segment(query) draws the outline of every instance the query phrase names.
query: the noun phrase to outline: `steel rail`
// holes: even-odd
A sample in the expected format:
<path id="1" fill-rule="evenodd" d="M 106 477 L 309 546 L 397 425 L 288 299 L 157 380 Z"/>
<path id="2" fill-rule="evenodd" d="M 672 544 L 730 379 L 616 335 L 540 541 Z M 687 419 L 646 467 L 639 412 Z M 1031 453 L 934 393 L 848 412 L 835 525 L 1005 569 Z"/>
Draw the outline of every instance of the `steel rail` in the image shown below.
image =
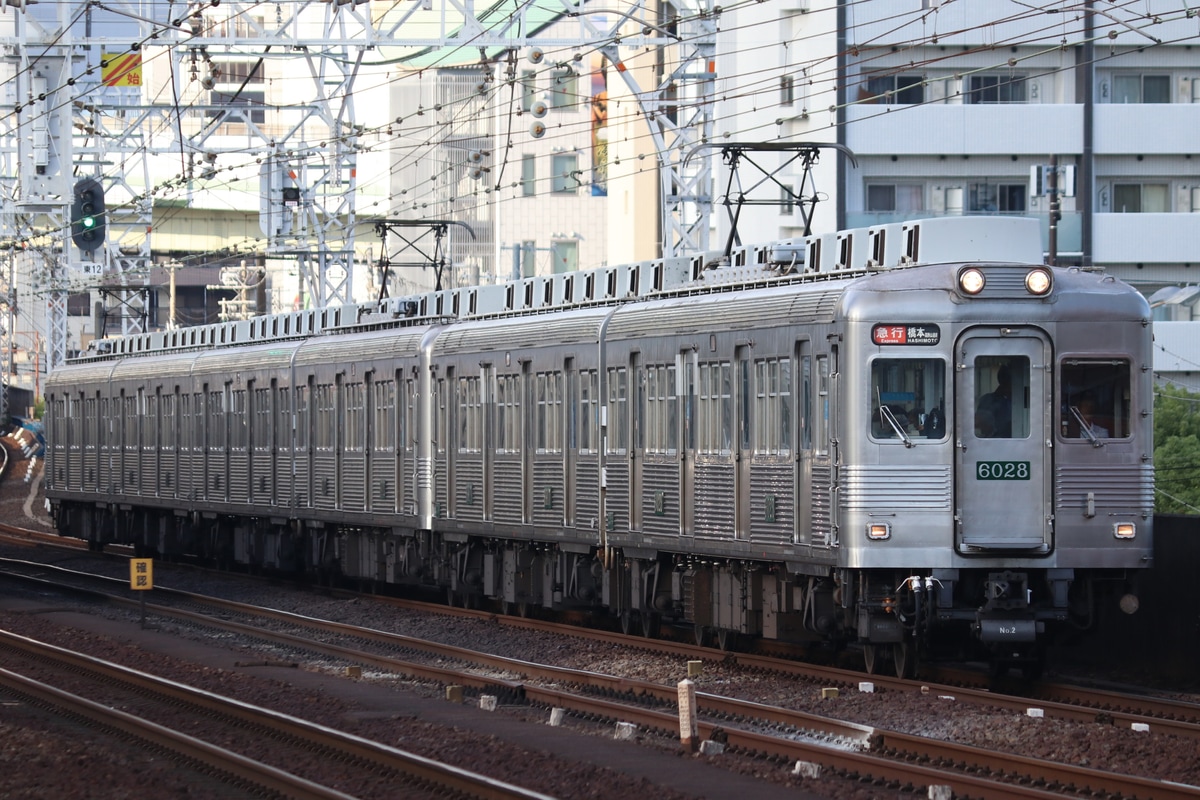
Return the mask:
<path id="1" fill-rule="evenodd" d="M 488 800 L 552 800 L 549 796 L 360 737 L 272 710 L 250 704 L 25 637 L 0 630 L 0 644 L 45 659 L 49 659 L 85 672 L 153 692 L 163 697 L 259 726 L 267 726 L 275 732 L 351 758 L 399 772 L 415 779 Z"/>
<path id="2" fill-rule="evenodd" d="M 994 774 L 1018 775 L 1029 786 L 1090 787 L 1131 797 L 1200 798 L 1200 788 L 1018 756 L 999 754 L 985 749 L 858 725 L 800 712 L 697 691 L 698 712 L 738 720 L 787 726 L 799 731 L 814 731 L 857 747 L 895 754 L 896 761 L 876 755 L 856 768 L 876 776 L 884 766 L 919 761 L 928 764 L 973 765 Z M 581 696 L 511 680 L 502 680 L 375 655 L 329 643 L 315 642 L 292 634 L 271 631 L 186 610 L 151 605 L 153 611 L 271 641 L 430 680 L 470 685 L 483 691 L 491 688 L 517 698 L 567 708 L 578 713 L 635 721 L 667 731 L 678 724 L 677 716 L 616 701 Z M 189 600 L 248 615 L 259 615 L 350 637 L 429 652 L 436 655 L 558 683 L 575 683 L 630 697 L 648 698 L 659 704 L 675 703 L 678 689 L 644 681 L 537 664 L 325 620 L 172 590 L 173 594 Z M 770 736 L 723 726 L 730 742 L 754 751 L 804 760 L 854 772 L 854 767 L 841 765 L 845 754 L 831 760 L 829 751 L 845 752 L 825 745 L 800 743 L 787 736 Z M 955 774 L 921 766 L 912 778 L 950 784 L 946 779 Z M 988 789 L 984 796 L 1005 796 L 989 784 L 973 790 Z M 711 734 L 717 724 L 701 721 L 702 728 Z M 116 602 L 132 605 L 134 601 L 113 597 Z"/>

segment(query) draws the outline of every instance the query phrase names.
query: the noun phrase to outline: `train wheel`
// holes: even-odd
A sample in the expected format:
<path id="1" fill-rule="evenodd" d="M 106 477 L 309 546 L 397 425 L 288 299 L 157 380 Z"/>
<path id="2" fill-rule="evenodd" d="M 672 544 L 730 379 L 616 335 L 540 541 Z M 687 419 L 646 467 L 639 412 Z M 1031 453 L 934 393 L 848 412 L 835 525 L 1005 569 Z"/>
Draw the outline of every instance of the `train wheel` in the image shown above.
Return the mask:
<path id="1" fill-rule="evenodd" d="M 915 676 L 917 670 L 918 654 L 916 643 L 912 641 L 901 641 L 892 646 L 893 663 L 897 677 L 904 679 L 909 679 Z"/>
<path id="2" fill-rule="evenodd" d="M 648 638 L 658 638 L 661 626 L 661 615 L 655 612 L 643 612 L 641 615 L 641 632 L 643 637 Z"/>
<path id="3" fill-rule="evenodd" d="M 620 629 L 624 635 L 633 635 L 636 619 L 635 612 L 627 609 L 621 611 L 619 615 Z"/>
<path id="4" fill-rule="evenodd" d="M 693 630 L 694 638 L 696 645 L 703 647 L 708 646 L 709 638 L 709 630 L 706 626 L 699 624 L 695 624 Z"/>
<path id="5" fill-rule="evenodd" d="M 737 632 L 730 630 L 721 628 L 717 630 L 717 643 L 719 648 L 723 651 L 731 651 L 735 649 L 737 645 Z"/>
<path id="6" fill-rule="evenodd" d="M 879 645 L 868 643 L 863 645 L 864 666 L 867 673 L 872 675 L 879 674 L 879 670 L 883 657 L 880 652 L 885 648 Z"/>

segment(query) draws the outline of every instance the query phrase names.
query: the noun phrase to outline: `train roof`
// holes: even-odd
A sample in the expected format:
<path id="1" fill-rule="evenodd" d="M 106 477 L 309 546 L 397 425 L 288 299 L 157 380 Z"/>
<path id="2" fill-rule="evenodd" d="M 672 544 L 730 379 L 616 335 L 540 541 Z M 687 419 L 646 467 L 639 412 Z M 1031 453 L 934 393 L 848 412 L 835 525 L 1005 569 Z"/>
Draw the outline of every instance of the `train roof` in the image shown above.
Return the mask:
<path id="1" fill-rule="evenodd" d="M 573 308 L 611 305 L 647 299 L 737 291 L 783 283 L 822 282 L 935 263 L 992 262 L 1042 264 L 1040 224 L 1034 217 L 967 217 L 937 218 L 887 224 L 736 248 L 728 255 L 712 252 L 511 281 L 506 283 L 429 292 L 366 303 L 300 311 L 182 329 L 131 335 L 94 341 L 87 354 L 72 359 L 72 363 L 302 339 L 342 332 L 427 325 L 439 322 L 534 315 Z"/>

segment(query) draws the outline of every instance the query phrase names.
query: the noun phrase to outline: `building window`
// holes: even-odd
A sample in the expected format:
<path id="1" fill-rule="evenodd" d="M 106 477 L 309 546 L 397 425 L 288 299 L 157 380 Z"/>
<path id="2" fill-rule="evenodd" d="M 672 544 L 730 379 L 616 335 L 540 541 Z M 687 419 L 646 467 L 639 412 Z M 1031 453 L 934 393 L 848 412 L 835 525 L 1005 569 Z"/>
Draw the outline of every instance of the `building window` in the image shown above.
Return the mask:
<path id="1" fill-rule="evenodd" d="M 244 109 L 236 112 L 212 109 L 205 111 L 205 116 L 211 118 L 218 118 L 221 123 L 244 123 L 265 124 L 265 94 L 260 91 L 251 92 L 213 91 L 210 95 L 209 103 L 214 106 L 226 106 L 231 108 Z"/>
<path id="2" fill-rule="evenodd" d="M 1169 194 L 1169 188 L 1167 184 L 1132 184 L 1115 184 L 1113 188 L 1113 211 L 1117 213 L 1161 213 L 1170 211 Z"/>
<path id="3" fill-rule="evenodd" d="M 1113 94 L 1111 102 L 1120 104 L 1137 103 L 1170 103 L 1170 75 L 1117 75 L 1112 78 Z"/>
<path id="4" fill-rule="evenodd" d="M 795 204 L 797 199 L 794 192 L 790 186 L 784 185 L 780 187 L 780 215 L 793 215 Z"/>
<path id="5" fill-rule="evenodd" d="M 568 239 L 570 240 L 556 240 L 551 243 L 551 250 L 554 273 L 570 273 L 578 270 L 578 240 Z"/>
<path id="6" fill-rule="evenodd" d="M 213 76 L 217 83 L 224 84 L 232 84 L 236 86 L 246 83 L 253 84 L 261 84 L 265 82 L 263 61 L 221 61 L 213 64 Z"/>
<path id="7" fill-rule="evenodd" d="M 552 156 L 552 192 L 558 194 L 575 194 L 577 189 L 580 184 L 579 180 L 578 157 L 575 153 L 560 153 Z"/>
<path id="8" fill-rule="evenodd" d="M 969 90 L 966 101 L 970 104 L 1020 103 L 1027 102 L 1026 78 L 1023 76 L 987 75 L 975 75 L 969 77 Z"/>
<path id="9" fill-rule="evenodd" d="M 923 195 L 923 187 L 918 184 L 869 184 L 866 188 L 866 211 L 873 212 L 910 213 L 924 210 Z"/>
<path id="10" fill-rule="evenodd" d="M 865 86 L 860 92 L 860 99 L 867 102 L 882 104 L 921 104 L 924 100 L 924 88 L 922 75 L 889 75 L 868 77 Z"/>
<path id="11" fill-rule="evenodd" d="M 532 196 L 536 195 L 536 156 L 532 155 L 523 155 L 521 165 L 521 183 L 523 196 Z"/>
<path id="12" fill-rule="evenodd" d="M 996 184 L 984 182 L 970 184 L 968 188 L 968 212 L 973 213 L 1001 213 L 1022 212 L 1026 211 L 1026 202 L 1027 188 L 1025 184 Z"/>
<path id="13" fill-rule="evenodd" d="M 788 74 L 780 77 L 780 105 L 784 107 L 791 107 L 795 100 L 795 93 L 794 78 Z"/>
<path id="14" fill-rule="evenodd" d="M 572 108 L 578 101 L 578 76 L 569 68 L 564 69 L 557 69 L 552 72 L 551 107 L 556 108 Z"/>
<path id="15" fill-rule="evenodd" d="M 522 71 L 520 86 L 521 88 L 521 109 L 528 112 L 536 98 L 537 89 L 536 74 L 533 70 Z"/>

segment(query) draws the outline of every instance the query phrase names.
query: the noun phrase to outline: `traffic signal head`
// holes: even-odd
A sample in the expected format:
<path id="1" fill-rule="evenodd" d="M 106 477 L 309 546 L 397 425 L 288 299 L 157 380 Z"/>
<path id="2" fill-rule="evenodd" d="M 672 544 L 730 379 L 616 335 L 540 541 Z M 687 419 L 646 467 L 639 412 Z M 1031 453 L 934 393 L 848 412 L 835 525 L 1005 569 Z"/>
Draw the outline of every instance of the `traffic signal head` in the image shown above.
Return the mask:
<path id="1" fill-rule="evenodd" d="M 96 179 L 86 178 L 76 182 L 73 192 L 72 217 L 72 240 L 81 251 L 91 252 L 102 246 L 105 240 L 105 204 L 103 187 Z"/>

